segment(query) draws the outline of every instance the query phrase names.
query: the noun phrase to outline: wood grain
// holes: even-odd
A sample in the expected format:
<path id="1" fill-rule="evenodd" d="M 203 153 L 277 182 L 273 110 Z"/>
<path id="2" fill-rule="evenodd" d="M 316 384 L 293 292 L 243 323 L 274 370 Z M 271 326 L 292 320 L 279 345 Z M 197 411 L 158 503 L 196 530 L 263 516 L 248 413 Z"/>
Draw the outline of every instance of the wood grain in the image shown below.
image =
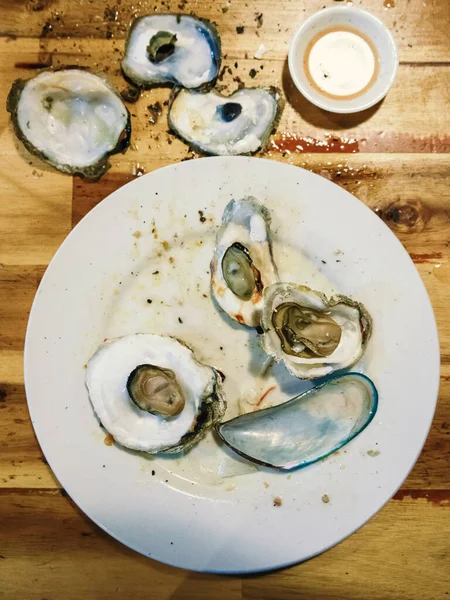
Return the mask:
<path id="1" fill-rule="evenodd" d="M 304 18 L 324 6 L 324 2 L 320 0 L 281 0 L 277 2 L 270 0 L 259 0 L 257 5 L 240 0 L 213 2 L 206 0 L 167 0 L 163 2 L 151 0 L 126 1 L 118 2 L 79 0 L 1 0 L 2 22 L 0 26 L 0 34 L 21 37 L 87 37 L 121 39 L 125 37 L 131 20 L 135 17 L 156 12 L 193 12 L 197 15 L 217 22 L 219 27 L 225 53 L 232 57 L 243 58 L 246 52 L 251 57 L 262 42 L 271 50 L 270 57 L 279 60 L 284 60 L 291 37 Z M 444 1 L 433 1 L 395 0 L 389 9 L 379 0 L 367 0 L 363 3 L 357 0 L 354 4 L 361 5 L 378 16 L 393 30 L 400 48 L 400 59 L 406 61 L 449 61 L 448 31 L 450 26 L 449 4 Z M 244 33 L 237 37 L 236 26 L 244 26 Z M 256 18 L 261 13 L 264 21 L 259 29 Z"/>
<path id="2" fill-rule="evenodd" d="M 447 83 L 450 71 L 450 65 L 401 65 L 395 85 L 384 101 L 373 108 L 356 115 L 333 115 L 320 110 L 304 99 L 294 86 L 288 74 L 286 61 L 272 60 L 239 59 L 229 57 L 223 62 L 226 69 L 219 83 L 225 93 L 233 93 L 241 82 L 248 86 L 264 86 L 275 85 L 282 89 L 288 101 L 268 155 L 277 154 L 275 146 L 283 146 L 289 136 L 299 139 L 299 143 L 310 138 L 323 143 L 333 134 L 344 140 L 344 146 L 350 140 L 360 153 L 411 153 L 450 152 L 450 89 Z M 168 89 L 145 90 L 137 103 L 129 105 L 132 118 L 134 151 L 130 150 L 123 156 L 114 157 L 112 163 L 115 169 L 131 173 L 133 165 L 138 161 L 147 171 L 151 160 L 180 160 L 191 155 L 187 146 L 173 136 L 167 135 L 167 103 L 170 93 Z M 45 40 L 45 57 L 50 56 L 54 66 L 79 64 L 106 73 L 119 90 L 127 87 L 119 71 L 124 42 L 90 39 L 72 40 Z M 5 99 L 10 84 L 16 77 L 27 78 L 36 72 L 31 69 L 14 68 L 18 64 L 38 62 L 42 51 L 38 40 L 27 38 L 8 42 L 0 39 L 0 55 L 5 66 L 4 87 L 0 92 L 0 101 Z M 156 124 L 150 123 L 148 105 L 161 102 L 163 113 Z M 5 112 L 0 118 L 0 129 L 7 128 L 8 117 Z M 311 144 L 309 150 L 323 152 L 327 145 Z M 9 147 L 14 142 L 8 138 L 4 155 L 10 156 Z M 250 77 L 250 70 L 256 65 L 257 76 Z M 303 155 L 302 151 L 296 150 L 292 154 Z M 118 51 L 111 53 L 112 43 Z M 34 163 L 31 171 L 37 170 Z"/>
<path id="3" fill-rule="evenodd" d="M 450 491 L 450 239 L 449 234 L 450 208 L 450 3 L 446 0 L 365 0 L 362 6 L 379 16 L 392 29 L 399 45 L 400 69 L 394 87 L 383 103 L 358 115 L 331 115 L 313 107 L 295 89 L 287 71 L 286 54 L 291 36 L 304 17 L 325 5 L 318 0 L 258 0 L 257 4 L 243 0 L 115 0 L 0 0 L 0 103 L 4 104 L 13 79 L 31 77 L 41 66 L 79 65 L 107 74 L 118 90 L 127 87 L 119 71 L 125 36 L 131 18 L 148 12 L 191 11 L 216 22 L 222 38 L 224 61 L 218 86 L 226 95 L 241 86 L 277 85 L 288 100 L 277 133 L 262 156 L 309 169 L 349 190 L 379 215 L 398 237 L 414 261 L 430 295 L 438 323 L 442 356 L 441 385 L 437 410 L 424 450 L 401 490 L 365 527 L 335 548 L 302 565 L 276 573 L 238 578 L 196 574 L 162 565 L 134 553 L 102 532 L 74 505 L 52 473 L 35 438 L 27 410 L 23 376 L 23 346 L 26 324 L 33 297 L 48 262 L 73 226 L 102 199 L 135 176 L 137 167 L 147 172 L 194 156 L 188 147 L 167 132 L 167 89 L 145 91 L 137 103 L 128 105 L 132 114 L 133 144 L 126 154 L 113 157 L 111 169 L 100 182 L 93 184 L 59 174 L 28 154 L 14 138 L 6 111 L 0 111 L 0 407 L 0 599 L 131 598 L 142 596 L 157 599 L 336 600 L 438 600 L 450 595 L 449 561 Z M 151 124 L 148 106 L 158 102 L 162 104 L 162 116 Z M 269 50 L 261 61 L 253 57 L 262 42 Z M 237 35 L 236 26 L 244 26 L 244 33 Z"/>
<path id="4" fill-rule="evenodd" d="M 438 521 L 444 531 L 450 527 L 450 507 L 447 502 L 435 503 L 422 499 L 415 500 L 407 496 L 401 501 L 393 501 L 361 530 L 319 558 L 278 573 L 240 578 L 197 574 L 162 565 L 129 550 L 100 530 L 75 507 L 71 500 L 54 491 L 23 493 L 19 490 L 6 494 L 0 492 L 0 520 L 3 524 L 0 565 L 1 598 L 26 598 L 30 600 L 61 597 L 77 600 L 81 595 L 99 600 L 117 597 L 131 600 L 139 595 L 160 600 L 170 599 L 279 600 L 303 599 L 364 600 L 373 599 L 392 600 L 417 598 L 419 589 L 422 600 L 443 599 L 449 590 L 448 568 L 448 540 L 435 525 Z"/>

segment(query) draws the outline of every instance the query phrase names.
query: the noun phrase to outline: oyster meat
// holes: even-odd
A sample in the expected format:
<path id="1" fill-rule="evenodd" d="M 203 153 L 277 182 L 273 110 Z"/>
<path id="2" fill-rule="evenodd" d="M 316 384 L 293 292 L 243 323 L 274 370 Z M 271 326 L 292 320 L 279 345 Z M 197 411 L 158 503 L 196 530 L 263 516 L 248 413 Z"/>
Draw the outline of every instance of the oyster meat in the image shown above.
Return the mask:
<path id="1" fill-rule="evenodd" d="M 226 410 L 226 403 L 223 397 L 220 376 L 214 368 L 198 362 L 190 348 L 175 338 L 151 334 L 135 334 L 107 341 L 101 345 L 87 365 L 86 384 L 92 405 L 103 426 L 119 444 L 128 448 L 153 453 L 175 453 L 187 450 L 203 437 L 209 427 L 220 420 Z"/>
<path id="2" fill-rule="evenodd" d="M 210 269 L 212 294 L 219 305 L 229 316 L 240 323 L 253 327 L 259 327 L 261 323 L 261 314 L 263 303 L 263 291 L 265 287 L 278 281 L 277 269 L 273 259 L 270 231 L 271 218 L 268 210 L 252 196 L 238 201 L 233 200 L 229 202 L 224 211 L 221 226 L 217 234 L 215 250 Z"/>
<path id="3" fill-rule="evenodd" d="M 314 388 L 280 405 L 239 416 L 229 421 L 217 425 L 217 431 L 225 443 L 240 455 L 256 463 L 280 469 L 292 469 L 306 466 L 320 460 L 344 446 L 364 430 L 374 417 L 378 407 L 378 393 L 372 381 L 367 377 L 358 373 L 348 373 L 342 376 L 335 376 L 322 385 Z"/>
<path id="4" fill-rule="evenodd" d="M 130 115 L 118 94 L 105 80 L 85 70 L 79 69 L 45 70 L 29 80 L 16 80 L 11 89 L 7 103 L 16 135 L 30 152 L 38 156 L 60 171 L 96 180 L 103 175 L 110 166 L 108 159 L 110 155 L 125 151 L 129 144 L 131 132 Z"/>
<path id="5" fill-rule="evenodd" d="M 140 87 L 150 87 L 171 84 L 176 84 L 187 88 L 204 89 L 213 85 L 219 71 L 221 60 L 221 43 L 215 27 L 211 22 L 186 15 L 157 14 L 139 18 L 135 20 L 130 30 L 122 63 L 122 71 L 127 78 Z"/>
<path id="6" fill-rule="evenodd" d="M 216 155 L 238 155 L 255 153 L 264 146 L 277 124 L 281 113 L 282 104 L 280 95 L 275 88 L 264 89 L 252 88 L 242 88 L 227 98 L 215 90 L 205 93 L 199 93 L 176 87 L 172 93 L 169 105 L 168 122 L 171 129 L 183 140 L 202 153 Z"/>
<path id="7" fill-rule="evenodd" d="M 262 327 L 264 331 L 263 344 L 265 351 L 279 362 L 283 360 L 290 373 L 301 379 L 311 379 L 328 375 L 333 372 L 352 366 L 360 359 L 364 352 L 372 330 L 372 319 L 363 305 L 344 296 L 337 295 L 329 299 L 322 293 L 301 285 L 279 282 L 265 288 L 263 295 Z"/>

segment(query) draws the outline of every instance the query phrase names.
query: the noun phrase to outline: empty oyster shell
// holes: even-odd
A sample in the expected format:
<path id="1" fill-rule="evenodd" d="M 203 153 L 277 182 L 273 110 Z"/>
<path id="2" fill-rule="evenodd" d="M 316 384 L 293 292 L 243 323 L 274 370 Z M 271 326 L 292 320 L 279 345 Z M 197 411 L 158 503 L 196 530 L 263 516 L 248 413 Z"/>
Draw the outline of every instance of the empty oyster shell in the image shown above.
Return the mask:
<path id="1" fill-rule="evenodd" d="M 282 104 L 280 95 L 275 88 L 264 89 L 252 88 L 244 88 L 225 98 L 215 90 L 205 93 L 200 93 L 178 88 L 173 91 L 170 101 L 168 117 L 169 127 L 183 140 L 202 153 L 216 155 L 238 155 L 255 153 L 263 147 L 276 126 L 281 114 Z"/>
<path id="2" fill-rule="evenodd" d="M 86 384 L 93 407 L 103 426 L 121 446 L 150 453 L 175 453 L 187 450 L 202 438 L 209 427 L 221 419 L 226 409 L 226 403 L 223 397 L 220 376 L 214 368 L 198 362 L 190 348 L 174 338 L 151 334 L 136 334 L 110 340 L 102 344 L 88 363 L 86 375 Z"/>
<path id="3" fill-rule="evenodd" d="M 368 377 L 358 373 L 350 373 L 340 376 L 334 376 L 322 385 L 314 388 L 280 405 L 243 415 L 221 424 L 217 425 L 217 431 L 226 444 L 239 454 L 255 463 L 285 470 L 307 466 L 331 454 L 349 442 L 365 429 L 372 420 L 377 410 L 378 402 L 378 394 L 374 384 Z"/>
<path id="4" fill-rule="evenodd" d="M 221 60 L 221 43 L 215 27 L 211 22 L 186 15 L 164 14 L 157 14 L 138 18 L 134 21 L 128 36 L 124 57 L 122 63 L 122 71 L 127 78 L 140 87 L 150 87 L 171 84 L 181 85 L 186 88 L 204 89 L 213 85 L 219 71 Z"/>
<path id="5" fill-rule="evenodd" d="M 311 379 L 324 376 L 353 365 L 361 358 L 371 334 L 372 328 L 372 319 L 363 305 L 344 296 L 337 295 L 328 300 L 324 294 L 304 286 L 279 282 L 264 289 L 263 298 L 262 326 L 264 330 L 263 346 L 266 352 L 279 362 L 283 360 L 287 368 L 293 375 L 302 379 Z"/>
<path id="6" fill-rule="evenodd" d="M 110 166 L 108 159 L 110 155 L 125 151 L 129 144 L 131 132 L 130 115 L 118 94 L 105 80 L 85 70 L 79 69 L 45 70 L 29 80 L 18 80 L 14 82 L 8 97 L 7 109 L 10 113 L 15 133 L 29 151 L 61 171 L 91 179 L 97 179 L 103 175 Z"/>
<path id="7" fill-rule="evenodd" d="M 211 275 L 211 289 L 213 296 L 222 309 L 232 318 L 240 323 L 253 327 L 261 326 L 261 314 L 263 303 L 262 293 L 266 286 L 278 281 L 277 269 L 273 259 L 270 231 L 271 218 L 268 210 L 252 196 L 238 201 L 233 200 L 228 203 L 223 213 L 222 224 L 216 236 L 216 245 L 210 269 Z"/>

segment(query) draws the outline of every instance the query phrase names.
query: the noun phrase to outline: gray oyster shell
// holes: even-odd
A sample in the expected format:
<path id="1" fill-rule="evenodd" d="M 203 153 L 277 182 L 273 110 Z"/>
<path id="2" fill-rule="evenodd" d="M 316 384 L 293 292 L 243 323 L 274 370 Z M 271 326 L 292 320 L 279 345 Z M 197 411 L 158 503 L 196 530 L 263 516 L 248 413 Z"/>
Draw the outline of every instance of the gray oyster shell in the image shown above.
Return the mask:
<path id="1" fill-rule="evenodd" d="M 110 168 L 109 157 L 114 154 L 126 151 L 130 143 L 131 129 L 130 114 L 117 93 L 108 82 L 84 69 L 75 68 L 55 69 L 46 70 L 27 80 L 18 79 L 13 84 L 7 100 L 7 110 L 10 114 L 15 134 L 29 151 L 60 171 L 92 180 L 97 180 Z"/>
<path id="2" fill-rule="evenodd" d="M 221 43 L 215 26 L 209 21 L 182 14 L 154 14 L 136 19 L 133 23 L 126 43 L 125 54 L 122 61 L 122 70 L 125 77 L 139 87 L 146 88 L 169 85 L 178 85 L 191 89 L 207 89 L 213 85 L 217 77 L 221 61 Z"/>
<path id="3" fill-rule="evenodd" d="M 253 154 L 265 147 L 271 134 L 275 130 L 280 118 L 284 103 L 280 94 L 276 88 L 243 88 L 226 97 L 215 90 L 205 93 L 195 92 L 180 88 L 174 89 L 169 102 L 168 123 L 171 130 L 184 141 L 201 153 L 212 155 L 228 156 Z"/>

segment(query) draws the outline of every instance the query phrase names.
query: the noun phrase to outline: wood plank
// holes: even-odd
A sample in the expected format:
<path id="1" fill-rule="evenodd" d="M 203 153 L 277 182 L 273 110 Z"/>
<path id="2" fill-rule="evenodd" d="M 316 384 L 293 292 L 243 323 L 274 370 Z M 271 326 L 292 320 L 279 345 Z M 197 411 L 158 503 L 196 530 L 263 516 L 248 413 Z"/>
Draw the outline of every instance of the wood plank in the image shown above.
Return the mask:
<path id="1" fill-rule="evenodd" d="M 44 166 L 19 146 L 11 131 L 8 127 L 0 136 L 0 191 L 2 198 L 0 205 L 0 262 L 5 265 L 18 264 L 26 265 L 47 264 L 71 229 L 71 178 L 55 172 Z"/>
<path id="2" fill-rule="evenodd" d="M 0 382 L 6 382 L 14 384 L 17 383 L 23 384 L 23 350 L 0 350 Z"/>
<path id="3" fill-rule="evenodd" d="M 132 17 L 159 12 L 193 12 L 197 15 L 217 22 L 222 41 L 223 51 L 230 56 L 243 58 L 246 51 L 251 57 L 262 42 L 271 50 L 270 56 L 281 60 L 285 58 L 293 33 L 305 18 L 325 5 L 321 0 L 281 0 L 275 3 L 270 0 L 259 0 L 257 7 L 239 0 L 215 2 L 207 0 L 167 0 L 163 2 L 151 0 L 124 0 L 116 3 L 82 0 L 28 0 L 20 2 L 1 1 L 2 22 L 0 28 L 0 35 L 13 35 L 22 37 L 59 36 L 110 38 L 115 39 L 125 37 Z M 450 61 L 450 50 L 448 32 L 450 25 L 450 12 L 447 2 L 412 2 L 408 0 L 397 0 L 389 3 L 371 0 L 363 6 L 382 19 L 393 32 L 399 46 L 401 61 Z M 244 26 L 244 32 L 239 36 L 236 31 L 236 26 Z M 255 18 L 257 14 L 262 14 L 262 23 Z"/>
<path id="4" fill-rule="evenodd" d="M 0 563 L 1 598 L 26 598 L 32 600 L 59 598 L 78 600 L 82 597 L 109 600 L 113 597 L 130 598 L 142 597 L 160 600 L 179 599 L 206 600 L 212 598 L 219 600 L 239 600 L 242 596 L 241 579 L 188 572 L 164 565 L 140 555 L 120 544 L 96 526 L 76 508 L 69 499 L 58 494 L 41 494 L 35 495 L 15 493 L 6 495 L 0 494 L 0 520 L 1 524 Z"/>
<path id="5" fill-rule="evenodd" d="M 232 93 L 242 81 L 247 86 L 264 86 L 275 85 L 283 89 L 287 102 L 277 133 L 273 138 L 267 156 L 284 155 L 288 160 L 291 153 L 302 157 L 306 151 L 315 153 L 352 152 L 366 153 L 401 152 L 450 152 L 450 89 L 447 83 L 450 66 L 401 66 L 396 83 L 384 101 L 375 107 L 356 115 L 332 115 L 313 106 L 297 91 L 291 80 L 283 61 L 276 61 L 228 58 L 223 64 L 227 67 L 219 86 L 224 88 L 224 93 Z M 168 133 L 166 104 L 170 94 L 169 89 L 156 89 L 144 92 L 138 102 L 129 106 L 132 115 L 133 137 L 132 148 L 123 156 L 112 157 L 113 167 L 123 172 L 131 173 L 137 162 L 148 172 L 152 160 L 180 160 L 191 156 L 186 145 Z M 77 64 L 106 72 L 118 89 L 124 89 L 126 85 L 120 73 L 121 42 L 115 45 L 119 52 L 112 52 L 112 40 L 46 40 L 44 57 L 51 56 L 53 66 Z M 31 69 L 13 68 L 16 63 L 38 63 L 42 56 L 37 40 L 22 39 L 9 42 L 0 39 L 0 59 L 3 65 L 4 86 L 0 91 L 0 102 L 5 101 L 9 86 L 16 77 L 30 77 L 37 72 Z M 15 167 L 31 173 L 43 164 L 34 162 L 29 168 L 17 156 L 9 141 L 4 151 L 15 163 Z M 161 104 L 162 114 L 157 123 L 150 123 L 148 105 Z M 0 126 L 10 131 L 8 114 L 1 113 Z M 257 75 L 253 79 L 250 74 L 256 63 Z M 332 143 L 336 135 L 339 142 Z M 29 154 L 22 150 L 28 160 Z"/>
<path id="6" fill-rule="evenodd" d="M 0 520 L 2 524 L 0 575 L 3 598 L 42 599 L 43 589 L 48 597 L 58 597 L 62 589 L 67 600 L 83 596 L 103 600 L 119 593 L 122 598 L 133 598 L 142 593 L 158 599 L 242 598 L 260 600 L 287 600 L 295 598 L 342 600 L 349 598 L 391 600 L 399 598 L 434 600 L 445 596 L 448 589 L 447 567 L 450 549 L 448 537 L 441 534 L 450 527 L 450 506 L 447 500 L 436 503 L 424 499 L 413 499 L 409 495 L 398 501 L 392 501 L 361 530 L 325 554 L 298 566 L 268 575 L 258 575 L 244 578 L 203 575 L 181 571 L 136 554 L 111 538 L 92 523 L 74 506 L 70 499 L 51 492 L 24 494 L 19 491 L 0 495 Z"/>
<path id="7" fill-rule="evenodd" d="M 0 305 L 0 321 L 2 325 L 0 332 L 0 349 L 22 350 L 24 341 L 27 322 L 29 313 L 34 296 L 45 269 L 43 266 L 18 267 L 4 266 L 0 269 L 0 295 L 4 300 Z"/>
<path id="8" fill-rule="evenodd" d="M 450 592 L 447 567 L 450 554 L 450 543 L 441 533 L 440 528 L 450 525 L 450 509 L 448 501 L 439 506 L 425 500 L 413 500 L 407 497 L 402 501 L 392 501 L 375 517 L 358 532 L 339 545 L 319 557 L 291 569 L 265 576 L 256 576 L 243 579 L 243 599 L 248 600 L 289 600 L 300 599 L 311 600 L 366 600 L 370 599 L 385 600 L 411 599 L 434 600 L 445 597 Z"/>
<path id="9" fill-rule="evenodd" d="M 0 383 L 0 488 L 57 488 L 61 486 L 49 468 L 35 437 L 28 412 L 23 385 L 19 385 Z"/>

